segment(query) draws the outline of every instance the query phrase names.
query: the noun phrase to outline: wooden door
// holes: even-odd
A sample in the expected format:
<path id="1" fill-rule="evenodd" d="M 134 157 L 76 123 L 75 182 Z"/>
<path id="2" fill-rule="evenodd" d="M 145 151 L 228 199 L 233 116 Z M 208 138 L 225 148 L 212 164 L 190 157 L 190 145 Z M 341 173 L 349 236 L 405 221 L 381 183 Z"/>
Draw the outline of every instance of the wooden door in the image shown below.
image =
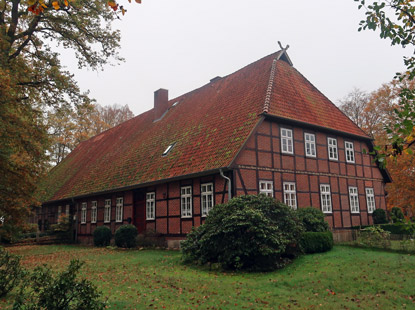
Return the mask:
<path id="1" fill-rule="evenodd" d="M 146 205 L 145 196 L 145 192 L 141 190 L 137 190 L 134 194 L 134 205 L 133 209 L 134 215 L 134 225 L 137 227 L 138 233 L 142 233 L 146 228 L 146 224 L 145 203 Z"/>

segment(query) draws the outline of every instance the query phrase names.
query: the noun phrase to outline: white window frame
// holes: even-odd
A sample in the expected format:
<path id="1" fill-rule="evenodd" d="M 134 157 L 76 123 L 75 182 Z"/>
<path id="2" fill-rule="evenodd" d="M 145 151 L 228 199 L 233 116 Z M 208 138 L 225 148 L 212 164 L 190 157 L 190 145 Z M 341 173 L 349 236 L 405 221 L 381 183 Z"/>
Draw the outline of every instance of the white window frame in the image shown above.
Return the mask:
<path id="1" fill-rule="evenodd" d="M 91 204 L 91 223 L 97 223 L 97 201 L 92 201 Z"/>
<path id="2" fill-rule="evenodd" d="M 291 129 L 285 128 L 281 128 L 280 132 L 281 136 L 281 152 L 284 153 L 288 154 L 292 154 L 294 153 L 293 138 L 293 130 Z"/>
<path id="3" fill-rule="evenodd" d="M 123 220 L 123 199 L 122 197 L 118 197 L 117 199 L 116 197 L 116 217 L 115 221 L 118 222 L 122 222 Z"/>
<path id="4" fill-rule="evenodd" d="M 332 207 L 331 192 L 330 185 L 328 184 L 320 184 L 320 190 L 321 208 L 323 213 L 332 213 Z"/>
<path id="5" fill-rule="evenodd" d="M 259 183 L 259 194 L 263 194 L 270 197 L 274 197 L 273 182 L 273 181 L 260 180 Z"/>
<path id="6" fill-rule="evenodd" d="M 84 201 L 81 205 L 81 224 L 85 224 L 86 223 L 87 215 L 87 203 L 85 202 Z"/>
<path id="7" fill-rule="evenodd" d="M 338 160 L 338 153 L 337 140 L 338 139 L 329 137 L 327 138 L 328 148 L 328 154 L 329 160 Z"/>
<path id="8" fill-rule="evenodd" d="M 155 192 L 149 192 L 147 193 L 146 194 L 146 219 L 149 220 L 154 220 L 155 218 Z"/>
<path id="9" fill-rule="evenodd" d="M 357 187 L 349 187 L 349 194 L 350 208 L 350 212 L 353 213 L 358 213 L 360 212 L 359 203 L 359 198 L 358 191 Z"/>
<path id="10" fill-rule="evenodd" d="M 111 221 L 111 199 L 107 199 L 105 200 L 104 211 L 104 223 L 110 223 Z"/>
<path id="11" fill-rule="evenodd" d="M 66 208 L 65 212 L 66 216 L 69 216 L 70 214 L 70 207 L 68 203 L 65 207 Z"/>
<path id="12" fill-rule="evenodd" d="M 294 209 L 297 209 L 296 188 L 296 184 L 293 182 L 283 182 L 283 187 L 284 203 Z"/>
<path id="13" fill-rule="evenodd" d="M 192 216 L 192 186 L 184 186 L 182 187 L 181 188 L 181 217 L 184 218 L 191 218 Z"/>
<path id="14" fill-rule="evenodd" d="M 214 190 L 213 183 L 205 183 L 201 184 L 201 207 L 202 217 L 206 217 L 211 209 L 213 208 L 214 204 Z"/>
<path id="15" fill-rule="evenodd" d="M 369 214 L 373 213 L 373 212 L 376 208 L 375 200 L 374 189 L 372 188 L 366 188 L 365 190 L 366 194 L 367 210 Z"/>
<path id="16" fill-rule="evenodd" d="M 353 142 L 347 141 L 345 141 L 345 148 L 346 162 L 351 163 L 355 163 L 354 148 Z"/>
<path id="17" fill-rule="evenodd" d="M 304 136 L 305 153 L 306 157 L 316 157 L 316 152 L 317 154 L 316 147 L 316 139 L 315 134 L 309 133 L 305 133 Z"/>

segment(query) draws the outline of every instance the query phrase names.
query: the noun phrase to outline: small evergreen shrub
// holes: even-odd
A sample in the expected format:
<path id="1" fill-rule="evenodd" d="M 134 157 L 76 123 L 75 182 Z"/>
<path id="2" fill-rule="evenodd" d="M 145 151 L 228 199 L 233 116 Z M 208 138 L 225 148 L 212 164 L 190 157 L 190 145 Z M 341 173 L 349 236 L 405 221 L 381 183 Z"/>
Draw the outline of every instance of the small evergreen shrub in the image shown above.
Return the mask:
<path id="1" fill-rule="evenodd" d="M 94 245 L 97 246 L 106 246 L 110 245 L 111 237 L 112 239 L 112 234 L 110 228 L 106 226 L 99 226 L 94 230 L 93 235 Z"/>
<path id="2" fill-rule="evenodd" d="M 324 232 L 305 232 L 302 236 L 300 243 L 301 247 L 304 252 L 308 254 L 325 252 L 331 250 L 333 247 L 333 234 L 329 231 Z"/>
<path id="3" fill-rule="evenodd" d="M 186 240 L 181 243 L 183 259 L 185 262 L 201 264 L 218 264 L 222 269 L 255 271 L 266 270 L 272 270 L 276 268 L 281 268 L 302 252 L 298 243 L 303 231 L 303 227 L 297 216 L 296 212 L 284 204 L 264 195 L 256 196 L 239 196 L 232 199 L 227 204 L 217 205 L 210 211 L 205 223 L 188 234 Z"/>
<path id="4" fill-rule="evenodd" d="M 375 209 L 372 214 L 373 222 L 375 224 L 384 224 L 388 223 L 386 212 L 385 210 L 381 209 Z"/>
<path id="5" fill-rule="evenodd" d="M 404 215 L 401 209 L 397 207 L 393 207 L 390 212 L 390 217 L 393 223 L 400 223 L 404 222 Z"/>
<path id="6" fill-rule="evenodd" d="M 89 280 L 76 278 L 83 263 L 77 260 L 72 260 L 66 270 L 54 276 L 52 271 L 47 265 L 36 267 L 32 273 L 26 279 L 24 285 L 22 285 L 21 290 L 17 297 L 13 307 L 14 310 L 94 310 L 106 309 L 106 303 L 100 300 L 101 295 L 96 288 Z"/>
<path id="7" fill-rule="evenodd" d="M 324 217 L 325 217 L 323 212 L 319 209 L 312 207 L 307 207 L 305 208 L 299 208 L 297 211 L 298 218 L 302 221 L 303 224 L 306 232 L 324 232 L 329 231 L 329 226 Z"/>
<path id="8" fill-rule="evenodd" d="M 23 275 L 23 271 L 20 265 L 20 257 L 9 253 L 4 248 L 0 247 L 0 298 L 6 295 L 19 283 L 22 276 Z"/>
<path id="9" fill-rule="evenodd" d="M 115 233 L 114 237 L 116 246 L 118 247 L 127 248 L 132 248 L 136 246 L 137 229 L 134 225 L 128 224 L 127 225 L 123 225 L 119 227 Z"/>

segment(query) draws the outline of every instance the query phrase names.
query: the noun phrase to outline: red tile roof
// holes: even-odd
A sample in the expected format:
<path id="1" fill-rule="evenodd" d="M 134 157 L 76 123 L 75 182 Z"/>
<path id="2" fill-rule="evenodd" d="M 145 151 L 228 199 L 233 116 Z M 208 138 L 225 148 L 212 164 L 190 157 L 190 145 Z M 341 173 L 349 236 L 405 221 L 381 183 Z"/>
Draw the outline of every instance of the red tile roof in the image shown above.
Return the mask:
<path id="1" fill-rule="evenodd" d="M 353 122 L 347 117 L 327 98 L 294 68 L 284 61 L 276 62 L 275 74 L 268 112 L 269 114 L 281 117 L 303 122 L 367 138 L 369 137 Z"/>
<path id="2" fill-rule="evenodd" d="M 154 111 L 150 110 L 120 125 L 83 142 L 57 166 L 51 171 L 40 187 L 40 195 L 43 202 L 59 200 L 137 185 L 221 168 L 228 167 L 260 119 L 264 109 L 271 115 L 305 122 L 349 133 L 367 138 L 367 136 L 299 73 L 282 58 L 277 61 L 282 52 L 278 52 L 261 59 L 241 69 L 234 73 L 205 85 L 200 88 L 169 101 L 169 110 L 161 120 L 154 122 Z M 172 142 L 176 144 L 166 157 L 161 155 Z"/>

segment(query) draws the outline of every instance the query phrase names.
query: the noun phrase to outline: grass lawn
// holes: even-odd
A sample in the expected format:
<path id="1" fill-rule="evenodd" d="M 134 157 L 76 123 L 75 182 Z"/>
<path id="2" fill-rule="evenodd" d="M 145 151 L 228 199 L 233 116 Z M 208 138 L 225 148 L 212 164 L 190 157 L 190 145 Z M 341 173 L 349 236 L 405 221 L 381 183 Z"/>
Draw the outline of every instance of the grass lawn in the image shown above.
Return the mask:
<path id="1" fill-rule="evenodd" d="M 72 259 L 76 258 L 86 261 L 81 274 L 95 283 L 108 300 L 111 309 L 295 309 L 415 309 L 415 256 L 341 246 L 337 246 L 328 253 L 303 256 L 284 269 L 270 273 L 226 273 L 181 265 L 179 252 L 150 250 L 140 251 L 126 251 L 74 246 L 20 246 L 8 248 L 8 250 L 23 257 L 22 262 L 28 270 L 45 263 L 57 270 L 62 270 Z M 0 301 L 0 309 L 11 309 L 12 295 Z"/>

